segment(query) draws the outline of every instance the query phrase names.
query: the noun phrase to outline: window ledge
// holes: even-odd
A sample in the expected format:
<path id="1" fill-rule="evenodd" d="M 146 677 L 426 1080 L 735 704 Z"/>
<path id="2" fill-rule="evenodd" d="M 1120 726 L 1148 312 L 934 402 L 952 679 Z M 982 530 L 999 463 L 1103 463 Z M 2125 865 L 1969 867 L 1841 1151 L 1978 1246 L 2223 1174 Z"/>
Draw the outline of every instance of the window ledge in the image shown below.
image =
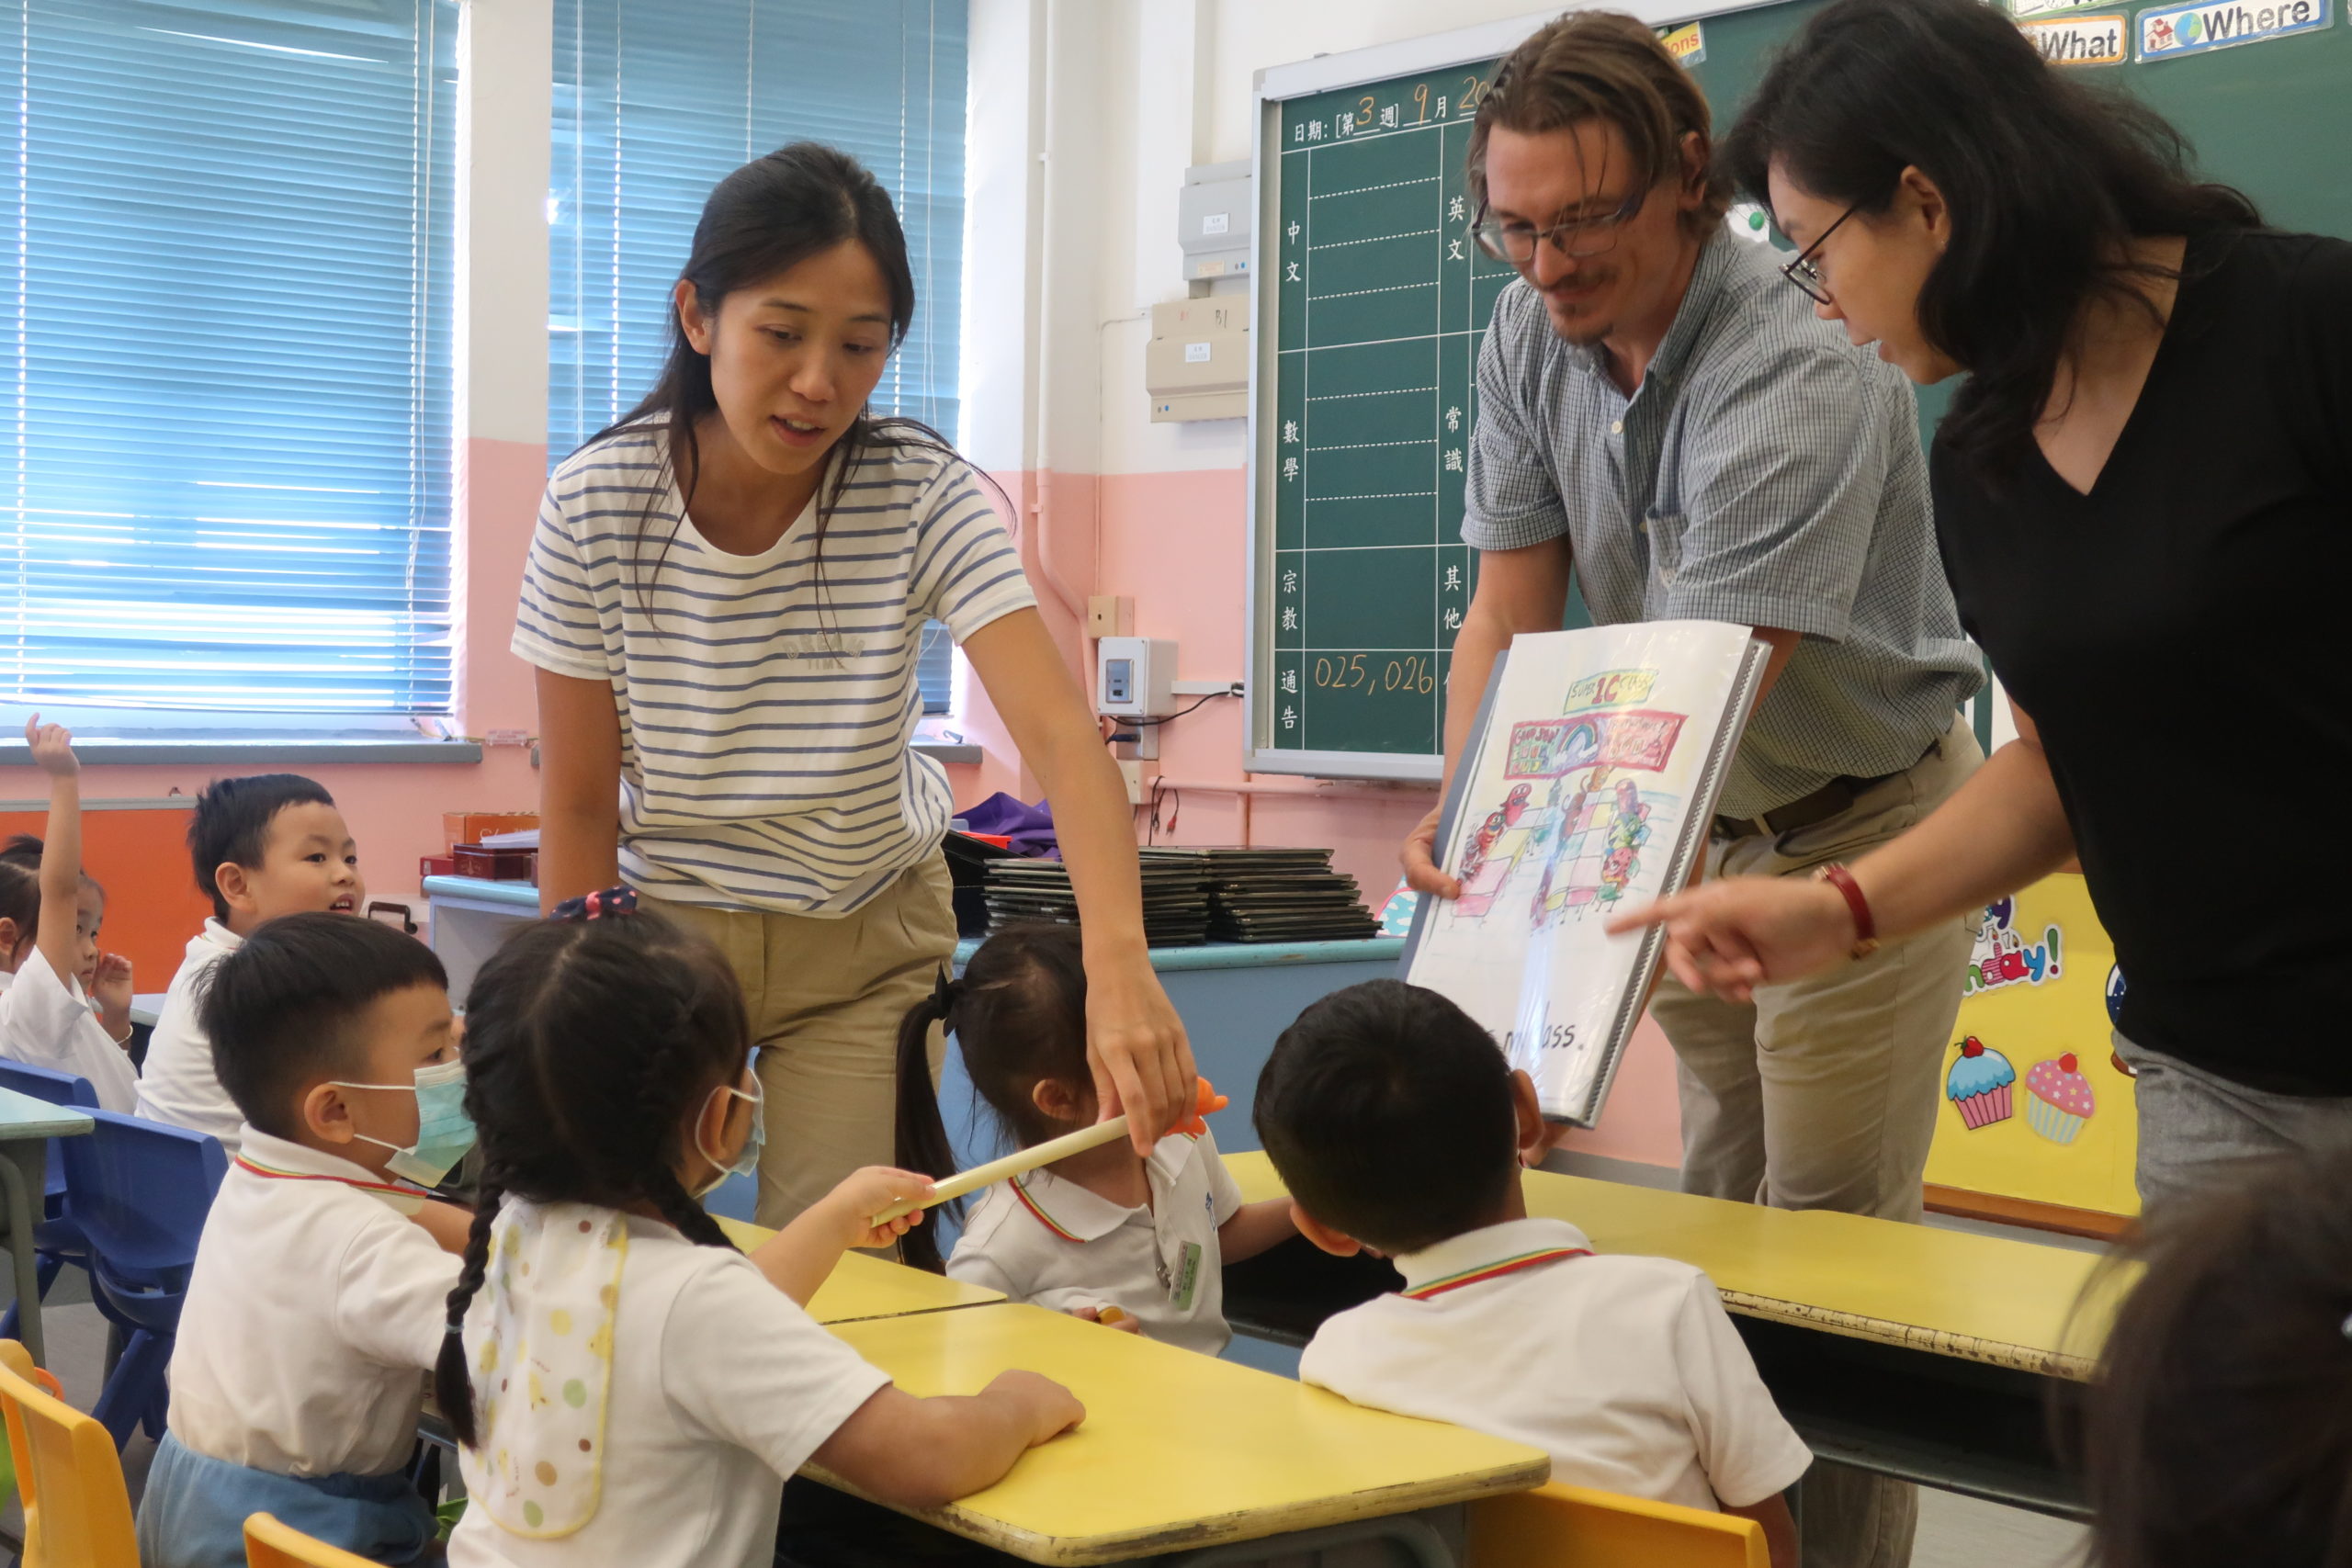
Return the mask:
<path id="1" fill-rule="evenodd" d="M 918 740 L 912 743 L 912 749 L 918 753 L 943 764 L 978 764 L 984 760 L 982 749 L 978 743 Z"/>
<path id="2" fill-rule="evenodd" d="M 483 747 L 472 741 L 401 737 L 382 733 L 290 735 L 196 733 L 76 738 L 73 746 L 78 758 L 86 765 L 392 763 L 480 763 Z M 30 766 L 30 749 L 20 741 L 0 745 L 0 766 Z"/>

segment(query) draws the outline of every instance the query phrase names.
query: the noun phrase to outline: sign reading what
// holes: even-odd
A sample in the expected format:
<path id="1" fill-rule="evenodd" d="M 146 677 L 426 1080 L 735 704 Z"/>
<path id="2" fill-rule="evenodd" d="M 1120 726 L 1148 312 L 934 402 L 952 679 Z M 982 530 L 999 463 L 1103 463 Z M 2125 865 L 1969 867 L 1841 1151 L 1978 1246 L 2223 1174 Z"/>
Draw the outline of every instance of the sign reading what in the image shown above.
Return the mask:
<path id="1" fill-rule="evenodd" d="M 2121 13 L 2020 20 L 2018 25 L 2048 63 L 2060 66 L 2111 65 L 2124 63 L 2131 57 L 2129 18 Z"/>

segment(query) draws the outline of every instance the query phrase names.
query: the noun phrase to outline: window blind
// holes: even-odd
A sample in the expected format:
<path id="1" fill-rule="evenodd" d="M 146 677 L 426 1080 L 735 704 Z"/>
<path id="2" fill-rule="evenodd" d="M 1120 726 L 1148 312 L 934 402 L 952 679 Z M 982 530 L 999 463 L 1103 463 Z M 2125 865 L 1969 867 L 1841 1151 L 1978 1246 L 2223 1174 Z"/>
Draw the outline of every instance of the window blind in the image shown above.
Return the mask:
<path id="1" fill-rule="evenodd" d="M 556 463 L 636 403 L 651 388 L 668 347 L 669 294 L 685 260 L 702 203 L 718 181 L 749 160 L 796 140 L 823 141 L 859 158 L 891 194 L 907 237 L 918 299 L 913 327 L 874 395 L 876 411 L 920 419 L 955 439 L 963 222 L 967 0 L 699 0 L 685 13 L 672 0 L 557 0 L 550 222 L 550 460 Z"/>
<path id="2" fill-rule="evenodd" d="M 550 202 L 549 468 L 634 406 L 653 385 L 669 347 L 670 292 L 688 254 L 695 224 L 711 187 L 743 163 L 797 139 L 825 141 L 859 158 L 891 194 L 907 238 L 918 300 L 913 324 L 874 393 L 874 412 L 915 418 L 956 439 L 967 19 L 965 0 L 695 0 L 688 26 L 675 0 L 555 0 L 555 71 Z M 947 711 L 952 653 L 944 636 L 928 636 L 918 671 L 927 712 Z"/>
<path id="3" fill-rule="evenodd" d="M 447 712 L 450 705 L 449 530 L 455 0 L 0 0 L 0 375 L 14 400 L 0 411 L 0 687 L 18 702 L 137 708 L 393 714 Z"/>

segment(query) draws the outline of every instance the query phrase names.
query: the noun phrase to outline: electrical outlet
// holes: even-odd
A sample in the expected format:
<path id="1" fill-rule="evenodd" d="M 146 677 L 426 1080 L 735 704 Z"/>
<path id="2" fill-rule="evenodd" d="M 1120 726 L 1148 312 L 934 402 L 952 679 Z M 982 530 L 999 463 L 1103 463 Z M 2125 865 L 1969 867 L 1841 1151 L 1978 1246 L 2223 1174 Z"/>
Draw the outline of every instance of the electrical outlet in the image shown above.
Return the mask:
<path id="1" fill-rule="evenodd" d="M 1116 763 L 1125 786 L 1126 795 L 1130 804 L 1138 806 L 1144 803 L 1144 786 L 1140 761 L 1133 759 L 1118 759 Z"/>

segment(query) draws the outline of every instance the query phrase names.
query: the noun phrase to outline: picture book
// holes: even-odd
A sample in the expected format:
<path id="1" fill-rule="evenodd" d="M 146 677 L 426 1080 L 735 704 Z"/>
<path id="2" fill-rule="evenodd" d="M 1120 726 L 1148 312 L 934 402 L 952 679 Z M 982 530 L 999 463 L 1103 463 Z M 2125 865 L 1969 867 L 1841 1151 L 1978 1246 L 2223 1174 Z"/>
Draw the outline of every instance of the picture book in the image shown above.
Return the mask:
<path id="1" fill-rule="evenodd" d="M 1703 854 L 1718 795 L 1770 655 L 1747 626 L 1679 620 L 1520 635 L 1498 660 L 1441 815 L 1440 863 L 1463 886 L 1458 900 L 1422 897 L 1401 970 L 1404 979 L 1444 993 L 1491 1032 L 1513 1065 L 1531 1073 L 1546 1119 L 1589 1128 L 1598 1119 L 1621 1055 L 1637 1022 L 1664 946 L 1657 930 L 1610 936 L 1603 928 L 1612 913 L 1682 889 Z"/>

